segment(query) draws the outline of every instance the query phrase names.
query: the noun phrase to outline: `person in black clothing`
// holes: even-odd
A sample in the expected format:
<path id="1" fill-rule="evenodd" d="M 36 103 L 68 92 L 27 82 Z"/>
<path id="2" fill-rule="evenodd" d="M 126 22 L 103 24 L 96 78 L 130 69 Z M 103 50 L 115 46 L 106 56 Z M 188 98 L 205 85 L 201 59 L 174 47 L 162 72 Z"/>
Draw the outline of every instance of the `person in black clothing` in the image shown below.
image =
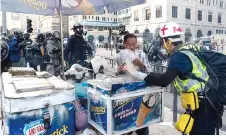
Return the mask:
<path id="1" fill-rule="evenodd" d="M 83 30 L 83 26 L 79 24 L 78 25 L 74 25 L 72 29 L 74 31 L 74 35 L 73 35 L 69 38 L 66 46 L 64 50 L 64 61 L 65 59 L 64 66 L 68 68 L 69 68 L 74 64 L 76 63 L 82 65 L 80 66 L 84 66 L 86 65 L 85 61 L 87 58 L 87 52 L 91 51 L 91 47 L 89 46 L 83 37 L 83 35 L 85 35 Z M 67 64 L 68 61 L 68 66 Z"/>
<path id="2" fill-rule="evenodd" d="M 26 57 L 26 61 L 29 63 L 30 67 L 35 68 L 33 69 L 37 70 L 37 66 L 39 65 L 42 71 L 43 69 L 44 71 L 44 49 L 45 35 L 43 34 L 39 34 L 36 39 L 31 43 L 33 44 L 28 44 L 25 49 L 26 53 L 25 52 Z"/>
<path id="3" fill-rule="evenodd" d="M 0 46 L 1 54 L 1 59 L 0 57 L 1 63 L 1 74 L 3 72 L 7 72 L 7 68 L 8 69 L 10 65 L 8 56 L 9 52 L 9 48 L 6 40 L 6 37 L 3 35 L 0 36 L 0 40 L 1 48 Z"/>
<path id="4" fill-rule="evenodd" d="M 19 42 L 19 46 L 22 51 L 21 50 L 22 55 L 21 53 L 21 58 L 24 59 L 24 63 L 23 61 L 24 64 L 21 66 L 26 66 L 25 60 L 26 61 L 26 53 L 25 55 L 26 51 L 25 49 L 27 48 L 25 47 L 32 44 L 32 40 L 30 38 L 30 34 L 29 33 L 25 33 L 24 35 L 24 39 L 20 44 Z"/>

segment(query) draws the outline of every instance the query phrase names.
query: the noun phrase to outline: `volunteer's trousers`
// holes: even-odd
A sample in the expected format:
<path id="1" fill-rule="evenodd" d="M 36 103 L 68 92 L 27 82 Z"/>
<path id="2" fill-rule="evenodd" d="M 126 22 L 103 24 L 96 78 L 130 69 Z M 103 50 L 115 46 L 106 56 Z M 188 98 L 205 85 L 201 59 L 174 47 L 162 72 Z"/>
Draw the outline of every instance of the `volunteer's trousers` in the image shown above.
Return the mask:
<path id="1" fill-rule="evenodd" d="M 191 133 L 190 131 L 190 135 L 215 135 L 215 133 L 217 122 L 221 125 L 222 122 L 221 117 L 221 116 L 219 117 L 216 112 L 216 111 L 210 104 L 207 100 L 208 99 L 200 99 L 199 107 L 201 107 L 198 110 L 194 111 L 193 115 L 194 119 L 194 123 Z M 215 91 L 210 91 L 208 96 L 209 96 L 211 100 L 219 111 L 224 109 L 219 105 L 218 106 L 218 102 Z"/>

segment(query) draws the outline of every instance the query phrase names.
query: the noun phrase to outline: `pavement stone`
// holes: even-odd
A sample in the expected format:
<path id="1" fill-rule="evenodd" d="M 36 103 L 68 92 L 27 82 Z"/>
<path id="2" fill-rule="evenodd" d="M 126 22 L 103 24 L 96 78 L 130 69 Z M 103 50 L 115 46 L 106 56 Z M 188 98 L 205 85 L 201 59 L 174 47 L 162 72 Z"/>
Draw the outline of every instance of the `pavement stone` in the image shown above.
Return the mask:
<path id="1" fill-rule="evenodd" d="M 150 135 L 181 135 L 181 133 L 174 128 L 172 120 L 173 118 L 173 114 L 172 110 L 166 107 L 164 107 L 164 122 L 156 124 L 150 125 L 149 127 L 149 131 Z"/>
<path id="2" fill-rule="evenodd" d="M 182 135 L 181 132 L 177 131 L 175 128 L 173 124 L 173 111 L 170 109 L 166 107 L 164 107 L 164 122 L 156 124 L 150 125 L 149 128 L 149 132 L 150 134 L 148 135 Z M 220 130 L 220 135 L 226 135 L 226 132 Z M 179 114 L 177 114 L 178 116 L 179 118 Z"/>

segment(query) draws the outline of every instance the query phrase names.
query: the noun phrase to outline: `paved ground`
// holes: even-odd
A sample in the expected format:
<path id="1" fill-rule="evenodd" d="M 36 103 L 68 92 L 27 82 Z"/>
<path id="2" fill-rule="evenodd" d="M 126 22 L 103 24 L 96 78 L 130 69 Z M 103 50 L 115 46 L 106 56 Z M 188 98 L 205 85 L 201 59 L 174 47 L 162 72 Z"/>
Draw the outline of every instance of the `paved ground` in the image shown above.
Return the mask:
<path id="1" fill-rule="evenodd" d="M 150 135 L 181 135 L 181 133 L 175 129 L 172 122 L 173 122 L 172 120 L 173 116 L 173 113 L 171 109 L 165 107 L 164 110 L 164 122 L 158 124 L 150 125 L 149 128 Z"/>
<path id="2" fill-rule="evenodd" d="M 173 119 L 172 121 L 173 115 L 173 114 L 172 110 L 166 107 L 164 109 L 164 122 L 157 124 L 151 125 L 149 126 L 150 134 L 151 135 L 181 135 L 181 133 L 174 128 L 173 123 Z M 225 131 L 221 131 L 220 129 L 220 135 L 226 135 L 226 132 Z M 179 114 L 178 115 L 179 117 Z"/>

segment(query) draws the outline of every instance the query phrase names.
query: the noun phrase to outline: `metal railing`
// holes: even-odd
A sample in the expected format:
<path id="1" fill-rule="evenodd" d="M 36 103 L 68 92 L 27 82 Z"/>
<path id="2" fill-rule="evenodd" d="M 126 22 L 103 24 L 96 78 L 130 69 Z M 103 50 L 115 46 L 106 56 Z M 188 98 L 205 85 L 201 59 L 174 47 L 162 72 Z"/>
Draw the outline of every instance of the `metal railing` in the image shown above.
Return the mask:
<path id="1" fill-rule="evenodd" d="M 177 106 L 178 100 L 177 98 L 178 94 L 176 90 L 173 85 L 173 83 L 172 83 L 167 87 L 166 87 L 165 91 L 168 92 L 173 93 L 173 122 L 174 124 L 177 120 L 177 116 L 178 108 Z M 152 65 L 154 68 L 154 72 L 158 73 L 162 73 L 166 72 L 167 68 L 167 66 L 162 65 L 152 64 Z"/>

